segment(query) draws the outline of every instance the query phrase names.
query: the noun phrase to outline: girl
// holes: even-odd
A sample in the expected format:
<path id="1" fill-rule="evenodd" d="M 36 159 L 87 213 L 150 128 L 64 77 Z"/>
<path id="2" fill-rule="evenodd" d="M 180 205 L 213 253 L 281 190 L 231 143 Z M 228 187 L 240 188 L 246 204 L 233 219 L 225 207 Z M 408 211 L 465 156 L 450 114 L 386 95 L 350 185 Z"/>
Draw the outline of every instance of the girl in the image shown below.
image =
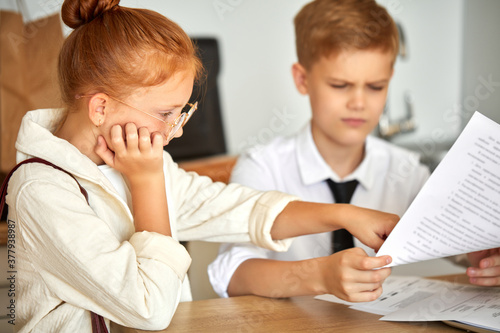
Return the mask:
<path id="1" fill-rule="evenodd" d="M 349 231 L 369 246 L 379 248 L 398 220 L 397 216 L 347 205 L 316 204 L 299 201 L 295 197 L 277 192 L 259 192 L 234 184 L 227 186 L 179 169 L 163 148 L 171 139 L 182 135 L 182 128 L 198 105 L 189 101 L 194 81 L 200 79 L 202 68 L 190 39 L 179 26 L 156 12 L 120 7 L 119 0 L 66 0 L 62 7 L 62 20 L 74 30 L 64 43 L 59 60 L 59 78 L 64 108 L 31 111 L 24 117 L 16 144 L 19 161 L 38 156 L 65 171 L 40 163 L 23 164 L 13 175 L 9 183 L 7 200 L 10 223 L 15 226 L 16 265 L 13 269 L 17 271 L 16 328 L 19 332 L 91 332 L 91 312 L 104 317 L 107 326 L 114 321 L 124 326 L 150 330 L 164 329 L 169 323 L 179 301 L 191 299 L 186 273 L 192 259 L 178 240 L 201 240 L 224 242 L 250 242 L 274 250 L 286 250 L 292 237 L 344 228 L 349 220 Z M 82 186 L 88 196 L 88 202 L 78 186 Z M 380 259 L 389 263 L 390 257 Z"/>

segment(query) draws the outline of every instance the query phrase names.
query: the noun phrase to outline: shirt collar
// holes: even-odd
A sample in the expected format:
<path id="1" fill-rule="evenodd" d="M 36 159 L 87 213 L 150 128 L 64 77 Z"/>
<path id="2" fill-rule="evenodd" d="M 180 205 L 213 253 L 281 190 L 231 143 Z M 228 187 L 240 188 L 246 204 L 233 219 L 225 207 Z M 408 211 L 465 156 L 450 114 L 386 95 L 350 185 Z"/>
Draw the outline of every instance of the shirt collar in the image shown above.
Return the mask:
<path id="1" fill-rule="evenodd" d="M 296 151 L 299 170 L 302 181 L 305 185 L 309 185 L 321 182 L 329 178 L 336 182 L 348 181 L 354 179 L 358 180 L 361 185 L 368 190 L 373 186 L 374 180 L 373 169 L 374 155 L 374 144 L 369 136 L 365 143 L 365 156 L 362 162 L 353 172 L 342 179 L 332 170 L 324 160 L 318 150 L 314 142 L 312 135 L 310 121 L 299 133 L 296 138 L 297 142 L 297 147 Z"/>

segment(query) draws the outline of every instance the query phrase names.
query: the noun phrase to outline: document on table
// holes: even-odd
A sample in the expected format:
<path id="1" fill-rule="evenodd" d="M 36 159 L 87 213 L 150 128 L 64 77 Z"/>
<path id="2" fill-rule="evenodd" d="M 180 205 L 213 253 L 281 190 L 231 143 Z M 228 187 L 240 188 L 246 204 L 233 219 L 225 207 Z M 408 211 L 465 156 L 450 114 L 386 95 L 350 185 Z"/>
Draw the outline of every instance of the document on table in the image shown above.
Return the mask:
<path id="1" fill-rule="evenodd" d="M 429 297 L 423 299 L 391 313 L 381 318 L 381 320 L 390 321 L 455 321 L 462 323 L 495 331 L 500 330 L 500 288 L 448 284 L 438 292 Z"/>
<path id="2" fill-rule="evenodd" d="M 481 114 L 476 112 L 449 151 L 428 180 L 376 255 L 391 255 L 393 262 L 387 267 L 500 247 L 500 125 Z"/>
<path id="3" fill-rule="evenodd" d="M 349 305 L 351 309 L 382 315 L 381 321 L 454 321 L 491 330 L 500 330 L 500 288 L 456 284 L 444 281 L 427 279 L 419 277 L 405 276 L 389 276 L 383 284 L 383 293 L 376 301 L 364 303 L 352 303 L 346 302 L 332 295 L 322 295 L 314 297 L 317 299 Z"/>

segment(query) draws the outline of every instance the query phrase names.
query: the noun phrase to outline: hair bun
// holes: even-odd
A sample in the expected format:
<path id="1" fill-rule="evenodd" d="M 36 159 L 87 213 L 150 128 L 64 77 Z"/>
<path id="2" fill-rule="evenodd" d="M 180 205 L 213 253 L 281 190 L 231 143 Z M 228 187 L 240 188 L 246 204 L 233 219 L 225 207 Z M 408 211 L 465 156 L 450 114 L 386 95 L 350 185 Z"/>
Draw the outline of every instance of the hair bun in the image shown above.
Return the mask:
<path id="1" fill-rule="evenodd" d="M 64 0 L 61 11 L 61 16 L 64 23 L 71 28 L 75 29 L 83 25 L 92 21 L 92 20 L 105 12 L 110 10 L 118 6 L 120 0 Z"/>

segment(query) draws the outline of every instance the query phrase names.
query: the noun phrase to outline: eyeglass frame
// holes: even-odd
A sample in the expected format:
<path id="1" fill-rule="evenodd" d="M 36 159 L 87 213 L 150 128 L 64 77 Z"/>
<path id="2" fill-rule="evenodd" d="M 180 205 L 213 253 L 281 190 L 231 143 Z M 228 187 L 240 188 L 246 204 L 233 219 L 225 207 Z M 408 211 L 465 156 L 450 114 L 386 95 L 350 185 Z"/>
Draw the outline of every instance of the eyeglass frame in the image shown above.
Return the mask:
<path id="1" fill-rule="evenodd" d="M 170 132 L 169 130 L 168 136 L 165 136 L 167 143 L 171 141 L 179 129 L 184 127 L 185 125 L 190 119 L 198 107 L 198 101 L 191 103 L 187 103 L 185 104 L 191 107 L 187 112 L 181 112 L 177 118 L 171 123 L 147 112 L 137 108 L 119 99 L 107 95 L 112 99 L 133 109 L 156 119 L 171 127 Z M 87 97 L 91 97 L 94 95 L 77 95 L 76 99 Z M 181 125 L 178 124 L 181 123 Z"/>

